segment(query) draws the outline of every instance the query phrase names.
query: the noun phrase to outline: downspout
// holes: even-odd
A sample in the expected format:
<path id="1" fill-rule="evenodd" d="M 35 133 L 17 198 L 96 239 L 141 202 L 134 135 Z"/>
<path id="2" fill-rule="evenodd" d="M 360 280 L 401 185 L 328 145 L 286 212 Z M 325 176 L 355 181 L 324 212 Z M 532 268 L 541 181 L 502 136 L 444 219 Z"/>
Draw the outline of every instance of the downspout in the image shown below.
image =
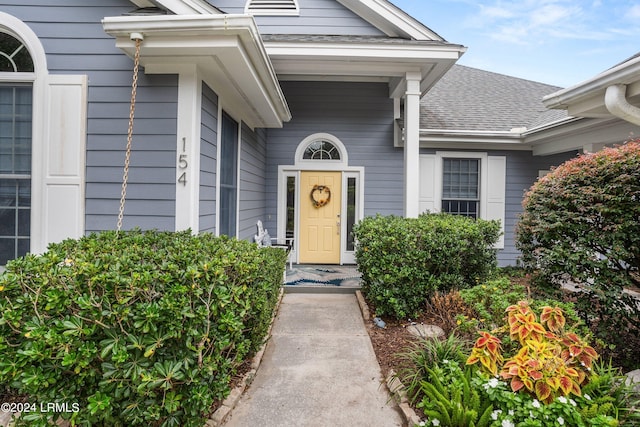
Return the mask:
<path id="1" fill-rule="evenodd" d="M 616 84 L 607 87 L 605 94 L 605 104 L 608 110 L 614 115 L 636 125 L 640 126 L 640 108 L 634 106 L 629 103 L 626 98 L 626 85 L 622 84 Z"/>

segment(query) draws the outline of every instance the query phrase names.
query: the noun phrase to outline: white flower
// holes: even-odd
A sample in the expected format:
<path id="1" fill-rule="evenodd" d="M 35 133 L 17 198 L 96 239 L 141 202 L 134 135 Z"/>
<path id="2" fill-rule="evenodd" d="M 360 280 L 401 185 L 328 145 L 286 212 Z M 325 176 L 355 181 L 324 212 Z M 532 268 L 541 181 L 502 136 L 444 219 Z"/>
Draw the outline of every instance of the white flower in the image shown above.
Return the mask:
<path id="1" fill-rule="evenodd" d="M 508 413 L 511 417 L 512 416 L 515 414 L 514 410 L 509 410 Z"/>
<path id="2" fill-rule="evenodd" d="M 575 407 L 577 406 L 576 402 L 572 399 L 569 399 L 569 403 L 573 406 Z"/>
<path id="3" fill-rule="evenodd" d="M 583 396 L 585 399 L 590 401 L 591 399 L 591 398 L 588 394 L 584 394 Z"/>
<path id="4" fill-rule="evenodd" d="M 500 413 L 502 413 L 502 410 L 494 410 L 491 415 L 491 417 L 493 420 L 497 420 Z"/>
<path id="5" fill-rule="evenodd" d="M 535 408 L 540 408 L 541 406 L 540 402 L 536 399 L 534 399 L 532 403 L 532 406 Z"/>
<path id="6" fill-rule="evenodd" d="M 426 425 L 426 423 L 424 421 L 420 421 L 418 425 L 421 427 L 427 426 Z"/>
<path id="7" fill-rule="evenodd" d="M 564 425 L 565 419 L 564 421 L 563 417 L 559 416 L 561 417 L 558 417 L 558 421 L 557 419 L 559 425 Z"/>
<path id="8" fill-rule="evenodd" d="M 440 421 L 437 419 L 433 419 L 432 421 L 432 425 L 434 426 L 438 426 L 440 425 Z"/>
<path id="9" fill-rule="evenodd" d="M 558 400 L 562 403 L 565 404 L 569 402 L 567 401 L 566 397 L 562 396 L 560 396 L 559 398 L 558 396 Z"/>
<path id="10" fill-rule="evenodd" d="M 505 420 L 503 420 L 501 424 L 502 427 L 515 427 L 515 425 L 511 420 L 507 419 Z"/>
<path id="11" fill-rule="evenodd" d="M 530 419 L 531 418 L 535 419 L 536 418 L 532 411 L 529 411 L 530 415 Z"/>
<path id="12" fill-rule="evenodd" d="M 485 389 L 486 390 L 488 390 L 490 388 L 496 388 L 500 383 L 500 382 L 497 378 L 493 378 L 483 385 Z"/>

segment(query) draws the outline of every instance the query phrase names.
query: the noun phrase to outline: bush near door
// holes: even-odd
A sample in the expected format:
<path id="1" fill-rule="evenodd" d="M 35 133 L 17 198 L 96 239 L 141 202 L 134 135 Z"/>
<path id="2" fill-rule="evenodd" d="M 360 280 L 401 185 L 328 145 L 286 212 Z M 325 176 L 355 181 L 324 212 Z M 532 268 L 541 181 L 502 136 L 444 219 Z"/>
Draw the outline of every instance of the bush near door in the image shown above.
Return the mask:
<path id="1" fill-rule="evenodd" d="M 375 305 L 376 314 L 392 316 L 400 319 L 415 316 L 431 294 L 436 291 L 445 291 L 470 287 L 485 280 L 497 266 L 496 251 L 493 247 L 500 235 L 500 225 L 498 221 L 477 220 L 448 214 L 424 214 L 417 218 L 405 218 L 393 216 L 378 216 L 365 218 L 354 227 L 354 234 L 357 242 L 356 257 L 358 268 L 362 275 L 362 291 L 370 302 Z"/>

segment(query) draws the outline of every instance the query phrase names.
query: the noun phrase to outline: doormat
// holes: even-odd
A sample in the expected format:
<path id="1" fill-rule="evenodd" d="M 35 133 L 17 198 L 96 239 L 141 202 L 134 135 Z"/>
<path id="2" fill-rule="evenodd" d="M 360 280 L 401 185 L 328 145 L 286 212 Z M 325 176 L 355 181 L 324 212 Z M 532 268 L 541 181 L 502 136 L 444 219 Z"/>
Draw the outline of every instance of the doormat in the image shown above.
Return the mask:
<path id="1" fill-rule="evenodd" d="M 361 280 L 360 275 L 355 266 L 308 266 L 300 265 L 295 267 L 287 272 L 287 279 L 285 283 L 286 286 L 326 286 L 349 287 L 360 287 Z"/>

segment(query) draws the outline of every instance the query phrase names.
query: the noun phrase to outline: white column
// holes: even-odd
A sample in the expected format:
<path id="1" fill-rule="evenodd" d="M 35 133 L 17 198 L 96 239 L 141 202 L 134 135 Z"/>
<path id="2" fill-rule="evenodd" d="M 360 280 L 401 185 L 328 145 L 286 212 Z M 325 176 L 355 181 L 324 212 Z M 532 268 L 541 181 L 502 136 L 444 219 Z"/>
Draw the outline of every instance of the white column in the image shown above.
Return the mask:
<path id="1" fill-rule="evenodd" d="M 421 92 L 420 89 L 421 73 L 417 72 L 407 72 L 406 77 L 405 110 L 404 157 L 404 213 L 405 217 L 417 217 L 419 214 L 419 184 L 420 180 L 419 167 L 420 163 L 419 156 L 419 135 L 420 103 Z"/>
<path id="2" fill-rule="evenodd" d="M 191 229 L 194 234 L 199 232 L 199 191 L 200 149 L 201 83 L 195 66 L 185 66 L 179 73 L 177 133 L 176 150 L 176 202 L 175 225 L 176 231 Z"/>

